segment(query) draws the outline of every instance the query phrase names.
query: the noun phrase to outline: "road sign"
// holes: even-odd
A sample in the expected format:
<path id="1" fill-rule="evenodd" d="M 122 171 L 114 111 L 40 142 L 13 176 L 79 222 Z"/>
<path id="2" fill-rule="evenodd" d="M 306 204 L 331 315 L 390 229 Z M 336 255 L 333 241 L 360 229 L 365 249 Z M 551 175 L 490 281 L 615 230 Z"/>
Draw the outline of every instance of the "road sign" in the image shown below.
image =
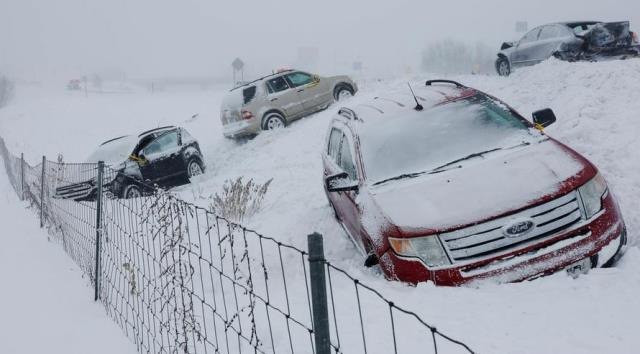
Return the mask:
<path id="1" fill-rule="evenodd" d="M 528 30 L 528 22 L 526 21 L 517 21 L 515 24 L 515 28 L 516 32 L 520 33 L 525 32 Z"/>
<path id="2" fill-rule="evenodd" d="M 232 68 L 233 66 L 234 70 L 238 71 L 242 70 L 244 66 L 244 62 L 239 58 L 236 58 L 232 63 Z"/>

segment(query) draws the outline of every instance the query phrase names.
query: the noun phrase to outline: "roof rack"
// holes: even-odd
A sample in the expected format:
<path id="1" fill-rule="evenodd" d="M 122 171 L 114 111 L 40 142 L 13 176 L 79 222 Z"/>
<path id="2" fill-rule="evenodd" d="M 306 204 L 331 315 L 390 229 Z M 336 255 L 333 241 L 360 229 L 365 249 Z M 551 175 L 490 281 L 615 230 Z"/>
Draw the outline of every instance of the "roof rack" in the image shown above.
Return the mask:
<path id="1" fill-rule="evenodd" d="M 160 127 L 156 128 L 146 131 L 143 132 L 138 135 L 138 137 L 141 137 L 148 134 L 156 131 L 165 130 L 169 129 L 176 128 L 176 126 L 162 126 L 164 127 Z"/>
<path id="2" fill-rule="evenodd" d="M 230 92 L 242 87 L 248 86 L 257 82 L 276 75 L 288 72 L 294 71 L 294 69 L 286 69 L 284 70 L 280 70 L 251 81 L 242 84 L 234 87 L 230 90 Z"/>
<path id="3" fill-rule="evenodd" d="M 357 115 L 354 111 L 348 108 L 344 107 L 343 107 L 339 109 L 338 114 L 347 118 L 347 119 L 354 120 L 360 120 Z"/>
<path id="4" fill-rule="evenodd" d="M 452 80 L 436 79 L 434 80 L 427 80 L 425 85 L 428 86 L 430 86 L 435 83 L 445 83 L 452 84 L 459 88 L 467 88 L 467 86 L 463 85 L 460 83 Z"/>

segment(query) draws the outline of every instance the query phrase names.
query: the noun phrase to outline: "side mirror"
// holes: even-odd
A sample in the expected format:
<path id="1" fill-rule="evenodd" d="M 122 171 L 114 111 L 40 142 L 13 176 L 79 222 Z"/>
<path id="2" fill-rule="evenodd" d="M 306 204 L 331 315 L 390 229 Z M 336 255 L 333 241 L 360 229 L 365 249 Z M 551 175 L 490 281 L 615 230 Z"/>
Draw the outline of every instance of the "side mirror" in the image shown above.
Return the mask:
<path id="1" fill-rule="evenodd" d="M 500 49 L 503 50 L 510 48 L 514 46 L 514 42 L 503 42 Z"/>
<path id="2" fill-rule="evenodd" d="M 358 191 L 358 182 L 351 179 L 350 178 L 347 173 L 344 172 L 326 177 L 325 181 L 327 190 L 330 192 L 354 191 Z"/>
<path id="3" fill-rule="evenodd" d="M 320 80 L 320 76 L 316 74 L 314 74 L 313 77 L 313 81 L 315 82 L 319 82 Z"/>
<path id="4" fill-rule="evenodd" d="M 556 117 L 554 113 L 550 108 L 543 109 L 533 112 L 532 117 L 533 115 L 533 120 L 537 128 L 543 128 L 548 126 L 552 124 L 556 121 Z"/>

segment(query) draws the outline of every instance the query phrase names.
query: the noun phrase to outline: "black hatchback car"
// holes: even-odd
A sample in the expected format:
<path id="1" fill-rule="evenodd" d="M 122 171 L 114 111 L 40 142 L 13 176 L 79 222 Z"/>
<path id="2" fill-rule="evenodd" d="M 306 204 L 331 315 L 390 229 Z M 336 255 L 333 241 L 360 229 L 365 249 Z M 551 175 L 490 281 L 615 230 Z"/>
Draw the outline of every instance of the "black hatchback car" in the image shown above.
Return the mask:
<path id="1" fill-rule="evenodd" d="M 169 126 L 146 131 L 137 136 L 123 136 L 103 142 L 94 153 L 87 159 L 87 163 L 96 163 L 103 160 L 108 167 L 105 172 L 104 185 L 116 198 L 136 198 L 153 191 L 155 186 L 170 187 L 188 183 L 190 178 L 203 173 L 205 169 L 203 157 L 198 143 L 184 128 Z M 93 178 L 89 180 L 62 186 L 56 188 L 55 198 L 72 199 L 78 201 L 95 199 L 97 181 Z"/>

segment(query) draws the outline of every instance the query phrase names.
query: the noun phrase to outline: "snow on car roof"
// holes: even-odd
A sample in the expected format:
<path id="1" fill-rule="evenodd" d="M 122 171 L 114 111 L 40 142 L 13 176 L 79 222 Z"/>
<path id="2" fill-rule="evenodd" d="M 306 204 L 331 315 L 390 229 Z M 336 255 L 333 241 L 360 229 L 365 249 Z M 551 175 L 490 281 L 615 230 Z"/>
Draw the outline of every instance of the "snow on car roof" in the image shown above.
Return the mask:
<path id="1" fill-rule="evenodd" d="M 376 96 L 372 98 L 361 101 L 352 105 L 345 105 L 346 108 L 354 112 L 358 120 L 365 124 L 369 121 L 374 121 L 381 117 L 387 119 L 401 115 L 397 114 L 408 110 L 412 110 L 416 106 L 416 102 L 407 86 L 403 89 L 399 89 L 383 96 Z M 415 93 L 416 98 L 425 109 L 450 101 L 460 98 L 472 96 L 478 92 L 474 89 L 466 87 L 459 87 L 449 84 L 442 84 L 438 83 L 429 86 L 423 85 L 419 87 L 412 87 Z"/>

